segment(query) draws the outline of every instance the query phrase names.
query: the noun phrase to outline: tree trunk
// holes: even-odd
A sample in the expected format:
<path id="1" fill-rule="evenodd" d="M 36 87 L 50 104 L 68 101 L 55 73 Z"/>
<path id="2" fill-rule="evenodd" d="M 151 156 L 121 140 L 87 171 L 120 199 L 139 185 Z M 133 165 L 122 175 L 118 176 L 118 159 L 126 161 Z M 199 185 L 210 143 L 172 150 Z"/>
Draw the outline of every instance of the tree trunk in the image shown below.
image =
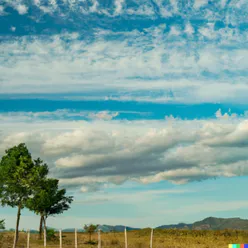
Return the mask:
<path id="1" fill-rule="evenodd" d="M 44 231 L 44 247 L 46 247 L 47 243 L 47 235 L 46 222 L 46 218 L 47 217 L 43 216 Z"/>
<path id="2" fill-rule="evenodd" d="M 39 232 L 39 238 L 41 241 L 42 237 L 42 231 L 43 227 L 42 229 L 43 225 L 43 217 L 44 219 L 43 215 L 40 215 L 40 219 Z"/>
<path id="3" fill-rule="evenodd" d="M 18 240 L 19 234 L 19 226 L 21 211 L 21 205 L 19 205 L 18 208 L 17 217 L 16 226 L 14 240 L 13 248 L 16 248 Z"/>
<path id="4" fill-rule="evenodd" d="M 43 216 L 43 224 L 44 230 L 48 231 L 46 229 L 46 218 L 47 217 Z"/>

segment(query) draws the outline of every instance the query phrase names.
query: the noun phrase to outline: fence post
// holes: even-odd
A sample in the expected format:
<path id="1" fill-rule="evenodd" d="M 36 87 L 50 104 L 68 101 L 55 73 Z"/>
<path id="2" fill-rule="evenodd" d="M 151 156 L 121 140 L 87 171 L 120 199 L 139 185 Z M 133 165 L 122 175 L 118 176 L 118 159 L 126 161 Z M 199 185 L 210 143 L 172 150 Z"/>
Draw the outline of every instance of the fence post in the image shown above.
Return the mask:
<path id="1" fill-rule="evenodd" d="M 78 246 L 77 241 L 77 229 L 75 229 L 75 248 L 79 247 Z"/>
<path id="2" fill-rule="evenodd" d="M 30 246 L 30 230 L 27 230 L 27 248 L 31 247 Z"/>
<path id="3" fill-rule="evenodd" d="M 125 235 L 125 248 L 128 248 L 127 239 L 127 231 L 125 226 L 125 233 L 124 231 Z"/>
<path id="4" fill-rule="evenodd" d="M 59 232 L 60 236 L 59 234 L 60 238 L 60 248 L 62 248 L 62 230 L 60 228 Z"/>
<path id="5" fill-rule="evenodd" d="M 46 239 L 47 237 L 46 227 L 44 227 L 44 247 L 46 248 L 47 244 L 46 240 L 47 241 Z"/>
<path id="6" fill-rule="evenodd" d="M 154 247 L 153 246 L 153 229 L 151 229 L 151 233 L 150 244 L 150 248 Z"/>
<path id="7" fill-rule="evenodd" d="M 101 248 L 101 230 L 99 228 L 98 233 L 98 248 Z"/>

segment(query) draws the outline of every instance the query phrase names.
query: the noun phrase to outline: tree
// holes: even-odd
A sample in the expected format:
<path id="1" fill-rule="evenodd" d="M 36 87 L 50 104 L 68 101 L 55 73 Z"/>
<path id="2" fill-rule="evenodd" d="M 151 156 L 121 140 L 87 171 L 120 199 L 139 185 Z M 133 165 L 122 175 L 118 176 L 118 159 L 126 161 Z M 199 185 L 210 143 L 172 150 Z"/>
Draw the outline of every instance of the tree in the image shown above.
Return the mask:
<path id="1" fill-rule="evenodd" d="M 32 157 L 25 144 L 23 142 L 17 146 L 15 146 L 5 151 L 5 155 L 1 158 L 0 165 L 0 202 L 2 206 L 18 207 L 13 248 L 16 248 L 18 240 L 19 232 L 19 226 L 21 211 L 25 206 L 27 202 L 32 196 L 34 192 L 34 189 L 48 173 L 48 167 L 42 164 L 40 159 L 33 161 Z"/>
<path id="2" fill-rule="evenodd" d="M 93 242 L 92 241 L 91 236 L 92 238 L 92 235 L 97 229 L 99 225 L 95 225 L 91 224 L 89 225 L 85 225 L 84 228 L 85 232 L 89 234 L 89 243 Z"/>
<path id="3" fill-rule="evenodd" d="M 39 234 L 41 240 L 42 233 L 42 229 L 43 225 L 45 230 L 46 228 L 46 221 L 49 216 L 60 214 L 69 209 L 71 204 L 73 200 L 73 196 L 66 196 L 66 189 L 59 189 L 59 180 L 50 178 L 45 180 L 40 184 L 40 187 L 36 188 L 36 191 L 33 198 L 29 199 L 27 203 L 27 207 L 32 211 L 33 211 L 37 214 L 40 215 L 40 219 Z"/>
<path id="4" fill-rule="evenodd" d="M 5 229 L 5 221 L 4 220 L 0 220 L 0 229 L 3 229 L 1 230 Z"/>

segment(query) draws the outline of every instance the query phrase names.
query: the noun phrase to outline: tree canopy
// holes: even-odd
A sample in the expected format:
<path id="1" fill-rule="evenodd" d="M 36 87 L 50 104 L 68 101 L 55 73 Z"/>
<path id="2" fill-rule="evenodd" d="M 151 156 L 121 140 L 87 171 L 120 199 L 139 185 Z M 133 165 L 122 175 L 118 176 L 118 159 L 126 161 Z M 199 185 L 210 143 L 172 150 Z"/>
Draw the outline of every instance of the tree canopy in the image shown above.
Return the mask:
<path id="1" fill-rule="evenodd" d="M 4 155 L 0 161 L 0 205 L 4 206 L 17 207 L 17 215 L 15 235 L 13 248 L 16 248 L 19 230 L 19 223 L 22 209 L 26 207 L 33 211 L 41 217 L 40 222 L 40 230 L 42 230 L 42 224 L 44 224 L 44 228 L 46 228 L 46 220 L 48 216 L 60 214 L 69 209 L 70 205 L 73 200 L 73 196 L 66 196 L 66 189 L 59 189 L 59 180 L 50 178 L 48 178 L 49 169 L 46 163 L 45 163 L 39 158 L 33 160 L 30 152 L 24 143 L 20 143 L 20 144 L 6 150 Z M 4 221 L 0 221 L 0 229 L 4 227 Z"/>
<path id="2" fill-rule="evenodd" d="M 59 189 L 59 180 L 50 178 L 45 180 L 40 183 L 40 187 L 37 187 L 34 194 L 34 197 L 29 199 L 26 204 L 29 209 L 39 215 L 40 215 L 40 226 L 39 230 L 40 236 L 41 238 L 42 226 L 43 224 L 45 229 L 46 227 L 46 220 L 49 216 L 53 215 L 62 214 L 62 213 L 70 208 L 70 205 L 73 200 L 73 196 L 66 196 L 66 190 L 64 189 Z"/>
<path id="3" fill-rule="evenodd" d="M 1 158 L 0 165 L 0 204 L 3 206 L 18 207 L 14 243 L 13 248 L 15 248 L 17 244 L 18 239 L 19 227 L 19 223 L 21 214 L 21 210 L 25 207 L 29 199 L 33 197 L 34 193 L 34 189 L 39 187 L 39 186 L 44 179 L 48 173 L 48 166 L 39 159 L 33 161 L 31 154 L 25 144 L 22 143 L 17 146 L 10 148 L 5 151 L 5 155 Z"/>

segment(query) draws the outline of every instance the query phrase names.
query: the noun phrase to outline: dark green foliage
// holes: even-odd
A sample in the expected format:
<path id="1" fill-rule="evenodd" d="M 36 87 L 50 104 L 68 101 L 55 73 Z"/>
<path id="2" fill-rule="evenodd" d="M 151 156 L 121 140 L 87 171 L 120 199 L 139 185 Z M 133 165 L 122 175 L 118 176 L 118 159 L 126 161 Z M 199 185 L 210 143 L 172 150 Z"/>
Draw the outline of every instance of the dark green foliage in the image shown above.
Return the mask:
<path id="1" fill-rule="evenodd" d="M 32 157 L 25 144 L 23 142 L 17 146 L 15 146 L 5 151 L 5 155 L 1 158 L 0 165 L 0 204 L 3 206 L 18 207 L 14 246 L 13 247 L 15 248 L 18 240 L 19 224 L 21 213 L 21 209 L 23 209 L 28 201 L 34 194 L 34 189 L 37 188 L 43 179 L 48 173 L 48 168 L 46 164 L 43 164 L 41 160 L 39 159 L 33 161 Z"/>
<path id="2" fill-rule="evenodd" d="M 58 186 L 59 181 L 60 180 L 48 178 L 50 179 L 46 179 L 36 191 L 34 197 L 28 200 L 27 203 L 27 207 L 31 210 L 38 214 L 40 214 L 47 218 L 48 216 L 53 215 L 60 214 L 69 209 L 70 205 L 73 200 L 73 196 L 66 196 L 66 190 L 64 189 L 59 189 Z"/>
<path id="3" fill-rule="evenodd" d="M 1 230 L 5 229 L 5 221 L 4 220 L 0 220 L 0 229 L 3 229 Z"/>
<path id="4" fill-rule="evenodd" d="M 40 186 L 35 189 L 34 197 L 28 200 L 26 205 L 30 210 L 35 212 L 36 214 L 40 215 L 41 220 L 40 221 L 40 229 L 39 227 L 40 239 L 41 237 L 42 231 L 42 227 L 43 225 L 45 229 L 46 227 L 46 219 L 50 216 L 61 214 L 65 211 L 69 209 L 71 204 L 73 200 L 73 196 L 66 196 L 66 190 L 64 189 L 59 189 L 59 180 L 50 178 L 40 182 Z"/>

